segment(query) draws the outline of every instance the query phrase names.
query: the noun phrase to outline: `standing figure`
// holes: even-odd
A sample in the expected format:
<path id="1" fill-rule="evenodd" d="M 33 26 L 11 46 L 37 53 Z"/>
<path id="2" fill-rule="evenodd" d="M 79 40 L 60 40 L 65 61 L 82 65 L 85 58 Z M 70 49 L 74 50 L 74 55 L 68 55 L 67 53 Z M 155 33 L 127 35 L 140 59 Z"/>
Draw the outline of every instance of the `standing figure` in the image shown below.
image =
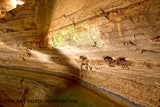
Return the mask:
<path id="1" fill-rule="evenodd" d="M 79 57 L 81 60 L 80 70 L 82 71 L 83 65 L 87 68 L 85 69 L 88 70 L 88 65 L 89 61 L 87 57 L 83 56 L 79 56 Z"/>

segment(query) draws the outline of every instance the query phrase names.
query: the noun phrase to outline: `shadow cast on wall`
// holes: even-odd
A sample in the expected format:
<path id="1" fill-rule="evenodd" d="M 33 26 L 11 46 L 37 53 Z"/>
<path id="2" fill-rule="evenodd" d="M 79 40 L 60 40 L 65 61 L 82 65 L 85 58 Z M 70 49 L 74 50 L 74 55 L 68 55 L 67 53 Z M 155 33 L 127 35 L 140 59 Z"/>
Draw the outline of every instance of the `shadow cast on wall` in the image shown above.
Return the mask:
<path id="1" fill-rule="evenodd" d="M 14 9 L 8 12 L 7 13 L 5 17 L 0 20 L 2 28 L 3 31 L 1 32 L 3 37 L 0 37 L 1 42 L 2 42 L 12 48 L 19 50 L 19 47 L 17 47 L 21 44 L 23 47 L 27 48 L 26 50 L 29 54 L 29 50 L 33 48 L 33 49 L 45 54 L 49 55 L 51 56 L 50 60 L 53 62 L 63 66 L 66 66 L 68 71 L 72 74 L 79 77 L 79 69 L 75 67 L 69 62 L 69 58 L 65 55 L 60 52 L 59 50 L 54 47 L 51 48 L 53 49 L 49 49 L 46 42 L 48 42 L 45 38 L 49 32 L 49 26 L 52 21 L 53 17 L 54 9 L 56 5 L 57 0 L 27 0 L 24 5 L 18 6 Z M 26 23 L 29 24 L 33 25 L 34 22 L 34 27 L 29 25 L 27 29 L 25 27 L 24 29 Z M 8 35 L 13 35 L 7 39 L 4 37 Z M 7 25 L 7 29 L 12 29 L 8 32 L 5 32 L 6 28 Z M 11 25 L 15 23 L 16 21 L 17 25 Z M 15 47 L 13 46 L 12 45 L 12 44 L 16 45 Z M 33 31 L 37 31 L 33 33 L 32 34 Z M 24 36 L 24 32 L 25 34 L 27 36 Z"/>
<path id="2" fill-rule="evenodd" d="M 48 41 L 44 38 L 50 33 L 49 30 L 50 26 L 49 26 L 52 21 L 54 12 L 54 8 L 56 7 L 56 1 L 58 0 L 51 0 L 53 1 L 47 0 L 37 0 L 36 3 L 36 5 L 38 8 L 36 12 L 36 18 L 39 20 L 37 21 L 38 27 L 38 31 L 39 35 L 42 35 L 45 49 L 40 48 L 42 49 L 38 50 L 41 51 L 43 53 L 48 54 L 48 52 L 49 52 L 51 56 L 50 60 L 60 65 L 67 66 L 68 69 L 66 70 L 68 71 L 74 75 L 79 76 L 79 69 L 75 67 L 70 63 L 69 64 L 69 59 L 66 55 L 62 54 L 59 50 L 53 47 L 52 48 L 52 49 L 47 48 L 47 43 Z"/>

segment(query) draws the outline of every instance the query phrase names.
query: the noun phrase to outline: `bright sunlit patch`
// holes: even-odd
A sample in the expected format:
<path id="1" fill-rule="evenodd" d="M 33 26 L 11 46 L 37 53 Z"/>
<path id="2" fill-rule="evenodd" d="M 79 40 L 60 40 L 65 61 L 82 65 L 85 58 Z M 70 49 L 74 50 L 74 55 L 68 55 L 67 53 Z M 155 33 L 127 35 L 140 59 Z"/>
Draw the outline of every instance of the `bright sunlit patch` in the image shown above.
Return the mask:
<path id="1" fill-rule="evenodd" d="M 53 42 L 54 39 L 52 34 L 50 33 L 49 32 L 45 38 L 45 42 L 46 42 L 48 47 L 51 49 L 55 46 Z"/>
<path id="2" fill-rule="evenodd" d="M 54 45 L 52 41 L 49 41 L 49 46 L 50 44 L 53 48 L 54 46 Z"/>
<path id="3" fill-rule="evenodd" d="M 33 55 L 34 56 L 41 62 L 47 62 L 52 63 L 50 60 L 50 56 L 46 54 L 33 50 L 31 52 Z"/>
<path id="4" fill-rule="evenodd" d="M 17 1 L 17 5 L 23 5 L 25 3 L 22 1 L 17 0 L 16 3 Z"/>

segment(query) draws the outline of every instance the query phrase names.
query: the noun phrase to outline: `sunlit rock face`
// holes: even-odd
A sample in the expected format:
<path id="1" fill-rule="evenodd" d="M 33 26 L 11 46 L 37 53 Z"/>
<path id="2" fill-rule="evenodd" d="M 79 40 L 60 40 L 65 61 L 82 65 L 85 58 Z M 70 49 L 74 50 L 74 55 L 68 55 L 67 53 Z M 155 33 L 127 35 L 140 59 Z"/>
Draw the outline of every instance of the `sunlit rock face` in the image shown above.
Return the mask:
<path id="1" fill-rule="evenodd" d="M 93 74 L 91 71 L 86 81 L 89 81 L 99 86 L 107 87 L 111 90 L 136 102 L 149 106 L 158 105 L 159 103 L 158 101 L 160 97 L 159 85 L 160 81 L 159 73 L 160 67 L 160 60 L 159 27 L 159 23 L 160 15 L 159 17 L 160 8 L 158 4 L 160 3 L 158 0 L 137 0 L 133 1 L 119 0 L 102 1 L 94 0 L 92 2 L 88 0 L 81 2 L 75 0 L 73 5 L 71 0 L 61 5 L 55 5 L 55 12 L 53 12 L 52 22 L 49 29 L 50 33 L 48 35 L 50 39 L 49 45 L 60 48 L 64 54 L 68 55 L 71 59 L 75 60 L 75 64 L 80 66 L 79 57 L 81 55 L 88 57 L 89 61 L 89 65 L 92 66 Z M 115 67 L 108 67 L 108 65 L 103 59 L 106 55 L 116 60 L 119 57 L 123 57 L 132 63 L 129 67 L 129 70 L 123 69 L 121 66 L 113 65 Z M 62 2 L 57 3 L 61 4 Z"/>
<path id="2" fill-rule="evenodd" d="M 6 44 L 8 45 L 12 45 L 12 47 L 20 46 L 33 45 L 37 44 L 38 43 L 36 42 L 40 40 L 37 35 L 37 26 L 35 16 L 35 10 L 34 1 L 29 1 L 25 3 L 27 4 L 21 5 L 17 5 L 17 8 L 11 10 L 7 12 L 6 16 L 5 17 L 1 19 L 1 24 L 0 28 L 1 34 L 1 42 Z M 16 43 L 14 42 L 17 41 Z"/>
<path id="3" fill-rule="evenodd" d="M 66 73 L 76 76 L 92 84 L 101 89 L 115 93 L 138 104 L 146 106 L 160 106 L 160 42 L 160 29 L 160 9 L 160 0 L 60 0 L 51 0 L 53 1 L 45 0 L 26 0 L 24 5 L 20 5 L 16 8 L 7 12 L 6 16 L 0 20 L 0 64 L 7 66 L 24 66 L 40 68 L 47 70 Z M 85 66 L 86 61 L 88 63 L 88 67 Z M 82 65 L 81 62 L 85 62 Z M 83 65 L 81 71 L 81 66 Z"/>
<path id="4" fill-rule="evenodd" d="M 0 19 L 5 17 L 6 13 L 7 12 L 17 7 L 17 5 L 23 5 L 24 3 L 24 1 L 16 0 L 0 0 Z"/>
<path id="5" fill-rule="evenodd" d="M 12 10 L 10 9 L 16 8 L 17 4 L 16 0 L 0 0 L 0 5 L 1 7 L 5 7 L 7 11 Z"/>

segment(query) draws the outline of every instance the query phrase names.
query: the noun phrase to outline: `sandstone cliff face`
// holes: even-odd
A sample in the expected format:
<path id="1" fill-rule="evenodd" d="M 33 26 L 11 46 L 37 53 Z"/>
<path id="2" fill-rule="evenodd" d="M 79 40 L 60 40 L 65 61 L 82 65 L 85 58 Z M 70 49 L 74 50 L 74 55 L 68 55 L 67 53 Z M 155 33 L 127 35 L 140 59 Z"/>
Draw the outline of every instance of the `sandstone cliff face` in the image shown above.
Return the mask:
<path id="1" fill-rule="evenodd" d="M 37 67 L 49 70 L 68 73 L 76 76 L 102 89 L 113 92 L 141 105 L 150 106 L 159 106 L 160 92 L 160 41 L 160 9 L 160 0 L 66 0 L 57 0 L 53 1 L 45 0 L 37 0 L 35 1 L 28 1 L 24 6 L 19 6 L 13 10 L 9 11 L 5 17 L 6 18 L 1 19 L 0 27 L 1 57 L 1 64 L 11 66 L 15 65 L 18 66 L 22 66 Z M 103 60 L 105 56 L 111 57 L 115 60 L 120 57 L 125 58 L 128 62 L 129 69 L 123 69 L 121 64 L 114 63 L 109 67 L 107 63 Z M 87 57 L 89 61 L 89 65 L 93 69 L 87 71 L 84 66 L 82 71 L 79 71 L 81 60 L 78 56 L 83 56 Z M 29 52 L 24 48 L 28 48 L 30 52 Z M 84 76 L 79 76 L 80 73 Z"/>

